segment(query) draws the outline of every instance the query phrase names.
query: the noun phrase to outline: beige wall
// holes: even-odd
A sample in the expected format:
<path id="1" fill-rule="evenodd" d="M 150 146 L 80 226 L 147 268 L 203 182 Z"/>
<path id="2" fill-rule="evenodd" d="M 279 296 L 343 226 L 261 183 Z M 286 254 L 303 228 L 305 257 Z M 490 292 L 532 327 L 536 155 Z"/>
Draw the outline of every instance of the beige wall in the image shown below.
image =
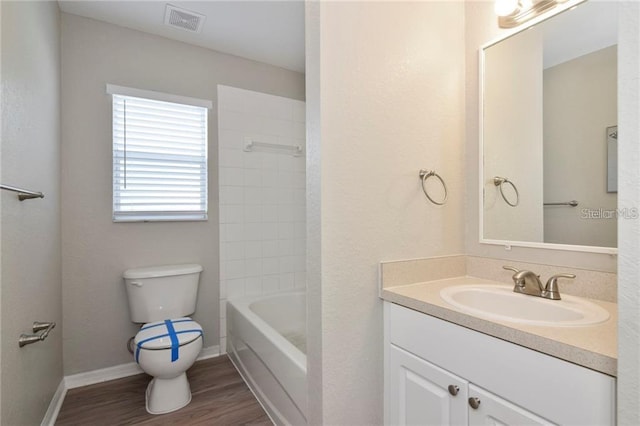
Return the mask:
<path id="1" fill-rule="evenodd" d="M 618 225 L 619 259 L 618 303 L 619 311 L 618 340 L 618 385 L 617 392 L 618 412 L 617 421 L 619 425 L 634 425 L 640 423 L 640 362 L 640 278 L 640 220 L 620 220 Z M 624 209 L 638 208 L 640 204 L 640 131 L 640 106 L 638 102 L 640 98 L 640 37 L 640 2 L 623 2 L 620 8 L 619 45 L 618 49 L 619 61 L 618 77 L 619 127 L 619 181 L 618 207 Z"/>
<path id="2" fill-rule="evenodd" d="M 125 346 L 127 339 L 136 333 L 136 325 L 130 322 L 126 297 L 121 275 L 127 268 L 170 263 L 198 263 L 204 265 L 195 319 L 204 326 L 206 347 L 218 345 L 219 312 L 217 153 L 217 111 L 211 110 L 209 117 L 209 218 L 208 222 L 144 223 L 112 223 L 111 216 L 111 100 L 104 90 L 107 83 L 213 100 L 215 106 L 217 83 L 299 99 L 304 99 L 304 75 L 290 71 L 73 15 L 62 14 L 63 97 L 62 102 L 62 207 L 64 307 L 64 363 L 66 375 L 131 362 L 132 358 Z"/>
<path id="3" fill-rule="evenodd" d="M 467 202 L 465 206 L 466 218 L 466 254 L 479 256 L 527 261 L 535 263 L 609 271 L 616 271 L 616 257 L 606 254 L 587 253 L 520 247 L 513 246 L 509 251 L 502 246 L 479 243 L 479 192 L 478 171 L 479 145 L 478 141 L 479 129 L 478 51 L 481 46 L 496 39 L 507 31 L 499 28 L 493 9 L 493 1 L 466 1 L 465 6 L 466 82 L 466 121 L 465 167 Z"/>
<path id="4" fill-rule="evenodd" d="M 464 4 L 460 2 L 323 2 L 307 6 L 307 166 L 309 338 L 310 423 L 333 425 L 382 424 L 383 385 L 382 304 L 378 296 L 378 266 L 380 261 L 461 253 L 463 249 L 464 211 L 463 193 L 464 71 Z M 422 194 L 418 173 L 421 168 L 434 169 L 443 176 L 449 188 L 449 200 L 442 208 L 429 203 Z"/>
<path id="5" fill-rule="evenodd" d="M 62 377 L 62 338 L 63 332 L 61 304 L 60 237 L 60 124 L 59 120 L 60 80 L 59 10 L 56 2 L 2 2 L 1 94 L 2 122 L 1 148 L 2 158 L 0 182 L 44 192 L 45 198 L 20 202 L 15 194 L 2 190 L 2 208 L 0 218 L 2 233 L 0 241 L 1 259 L 1 346 L 2 358 L 1 403 L 2 409 L 1 424 L 12 425 L 39 424 Z M 45 341 L 19 348 L 16 340 L 21 333 L 30 333 L 33 321 L 55 321 L 58 325 Z"/>
<path id="6" fill-rule="evenodd" d="M 617 46 L 612 46 L 571 60 L 544 70 L 544 186 L 545 202 L 554 202 L 578 200 L 579 204 L 577 208 L 549 206 L 544 209 L 544 242 L 611 247 L 617 247 L 617 222 L 615 218 L 587 219 L 582 217 L 583 209 L 616 211 L 617 203 L 617 194 L 607 192 L 607 127 L 617 125 Z"/>
<path id="7" fill-rule="evenodd" d="M 484 196 L 483 219 L 483 231 L 485 239 L 543 242 L 543 172 L 542 159 L 543 155 L 542 76 L 543 61 L 542 34 L 534 29 L 508 39 L 485 50 L 484 90 L 483 165 L 483 186 Z M 515 207 L 507 204 L 493 180 L 495 176 L 506 177 L 517 187 L 518 195 L 508 183 L 502 184 L 504 195 Z"/>

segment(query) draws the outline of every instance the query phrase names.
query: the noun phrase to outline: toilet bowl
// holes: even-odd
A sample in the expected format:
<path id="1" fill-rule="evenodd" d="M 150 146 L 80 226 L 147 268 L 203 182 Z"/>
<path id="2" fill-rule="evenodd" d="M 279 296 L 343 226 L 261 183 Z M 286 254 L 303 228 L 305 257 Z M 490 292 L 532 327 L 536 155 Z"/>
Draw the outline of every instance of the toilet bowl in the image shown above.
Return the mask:
<path id="1" fill-rule="evenodd" d="M 153 377 L 146 390 L 146 410 L 151 414 L 163 414 L 177 410 L 187 405 L 191 400 L 191 393 L 186 372 L 194 363 L 203 346 L 203 335 L 202 328 L 199 324 L 188 317 L 163 320 L 144 325 L 137 334 L 134 339 L 135 348 L 134 355 L 135 360 L 144 371 Z"/>
<path id="2" fill-rule="evenodd" d="M 146 408 L 150 414 L 161 414 L 171 412 L 183 407 L 191 401 L 191 394 L 186 372 L 194 363 L 203 345 L 203 331 L 201 326 L 189 317 L 195 312 L 199 280 L 202 266 L 195 264 L 184 264 L 147 267 L 127 270 L 123 273 L 127 295 L 131 320 L 142 325 L 134 340 L 134 359 L 145 372 L 154 377 L 147 387 L 146 396 Z"/>

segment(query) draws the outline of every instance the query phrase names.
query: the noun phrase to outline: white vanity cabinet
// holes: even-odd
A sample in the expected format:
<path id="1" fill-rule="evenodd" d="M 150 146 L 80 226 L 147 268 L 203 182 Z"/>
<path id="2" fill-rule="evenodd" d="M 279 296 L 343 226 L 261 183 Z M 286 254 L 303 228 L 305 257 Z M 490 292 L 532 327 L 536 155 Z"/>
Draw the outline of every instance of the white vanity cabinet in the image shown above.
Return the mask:
<path id="1" fill-rule="evenodd" d="M 497 425 L 546 425 L 550 422 L 460 378 L 392 344 L 389 349 L 389 399 L 388 403 L 389 415 L 387 424 L 398 425 Z"/>
<path id="2" fill-rule="evenodd" d="M 389 302 L 385 302 L 385 425 L 534 425 L 538 424 L 615 425 L 615 379 L 610 376 L 522 347 Z"/>
<path id="3" fill-rule="evenodd" d="M 468 424 L 472 426 L 501 425 L 549 425 L 551 422 L 532 413 L 510 402 L 472 384 L 469 384 L 469 397 Z"/>
<path id="4" fill-rule="evenodd" d="M 400 425 L 462 425 L 467 424 L 467 400 L 468 382 L 392 344 L 389 350 L 388 368 L 393 373 L 389 375 L 389 384 L 390 392 L 388 404 L 389 412 L 389 424 Z"/>

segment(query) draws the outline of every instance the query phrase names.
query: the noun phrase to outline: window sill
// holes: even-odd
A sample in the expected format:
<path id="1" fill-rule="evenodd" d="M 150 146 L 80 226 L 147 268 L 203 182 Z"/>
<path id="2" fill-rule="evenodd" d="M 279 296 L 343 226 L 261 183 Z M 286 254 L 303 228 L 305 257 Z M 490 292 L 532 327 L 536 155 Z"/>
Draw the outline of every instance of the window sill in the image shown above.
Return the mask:
<path id="1" fill-rule="evenodd" d="M 141 216 L 131 217 L 123 217 L 113 218 L 113 223 L 141 223 L 164 222 L 204 222 L 208 221 L 208 216 L 203 216 L 185 216 L 177 217 L 179 216 L 151 217 L 145 217 Z"/>

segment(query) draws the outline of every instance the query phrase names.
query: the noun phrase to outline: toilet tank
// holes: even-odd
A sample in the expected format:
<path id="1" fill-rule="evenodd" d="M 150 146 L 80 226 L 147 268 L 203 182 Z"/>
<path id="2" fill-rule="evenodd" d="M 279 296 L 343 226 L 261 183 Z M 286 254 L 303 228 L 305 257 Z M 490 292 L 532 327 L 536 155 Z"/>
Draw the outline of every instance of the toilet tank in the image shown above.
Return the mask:
<path id="1" fill-rule="evenodd" d="M 199 278 L 203 266 L 195 264 L 185 264 L 129 269 L 123 273 L 126 289 L 131 320 L 136 323 L 145 323 L 192 315 L 195 311 Z"/>

